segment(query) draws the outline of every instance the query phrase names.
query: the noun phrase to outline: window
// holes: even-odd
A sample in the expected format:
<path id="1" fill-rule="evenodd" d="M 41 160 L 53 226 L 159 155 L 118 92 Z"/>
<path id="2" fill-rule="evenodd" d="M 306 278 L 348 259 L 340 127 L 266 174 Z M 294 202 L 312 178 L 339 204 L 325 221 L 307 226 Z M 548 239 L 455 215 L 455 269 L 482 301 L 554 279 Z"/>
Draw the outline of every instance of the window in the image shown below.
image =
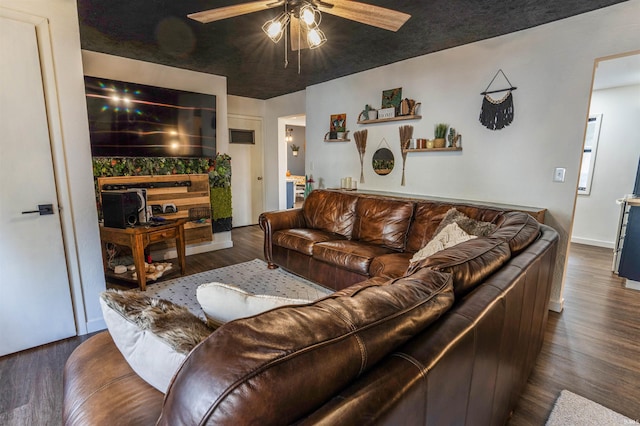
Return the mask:
<path id="1" fill-rule="evenodd" d="M 588 120 L 582 159 L 582 162 L 578 186 L 578 195 L 589 195 L 594 171 L 597 148 L 601 124 L 602 114 L 591 114 Z"/>

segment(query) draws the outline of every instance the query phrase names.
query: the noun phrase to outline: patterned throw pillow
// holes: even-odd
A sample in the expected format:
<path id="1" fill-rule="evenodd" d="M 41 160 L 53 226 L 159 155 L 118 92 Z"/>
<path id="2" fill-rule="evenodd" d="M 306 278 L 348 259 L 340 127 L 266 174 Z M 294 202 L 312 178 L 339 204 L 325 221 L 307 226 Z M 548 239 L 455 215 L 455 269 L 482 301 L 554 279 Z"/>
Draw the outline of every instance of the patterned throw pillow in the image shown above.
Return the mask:
<path id="1" fill-rule="evenodd" d="M 478 236 L 470 235 L 462 229 L 457 223 L 454 222 L 447 225 L 419 251 L 414 254 L 410 261 L 411 267 L 435 253 L 444 249 L 450 247 L 477 237 Z"/>
<path id="2" fill-rule="evenodd" d="M 144 380 L 159 391 L 165 393 L 173 376 L 185 358 L 194 347 L 213 332 L 202 320 L 190 312 L 187 308 L 162 299 L 155 299 L 133 291 L 108 290 L 100 295 L 100 303 L 105 321 L 114 342 L 132 369 Z"/>
<path id="3" fill-rule="evenodd" d="M 486 236 L 493 232 L 497 227 L 494 223 L 479 221 L 471 218 L 454 208 L 451 208 L 445 215 L 435 232 L 436 235 L 448 225 L 452 223 L 457 223 L 460 228 L 465 232 L 472 235 L 480 237 Z"/>

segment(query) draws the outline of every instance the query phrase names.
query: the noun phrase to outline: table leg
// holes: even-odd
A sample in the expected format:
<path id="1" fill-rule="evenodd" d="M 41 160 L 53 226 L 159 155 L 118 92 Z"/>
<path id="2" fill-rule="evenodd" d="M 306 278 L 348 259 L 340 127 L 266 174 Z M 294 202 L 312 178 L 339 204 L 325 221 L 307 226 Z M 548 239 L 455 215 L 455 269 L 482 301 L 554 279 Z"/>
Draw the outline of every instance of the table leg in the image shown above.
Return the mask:
<path id="1" fill-rule="evenodd" d="M 182 224 L 178 226 L 176 241 L 176 248 L 177 252 L 178 260 L 181 270 L 181 274 L 184 275 L 186 274 L 186 259 L 185 238 L 184 225 Z"/>
<path id="2" fill-rule="evenodd" d="M 131 246 L 134 263 L 137 275 L 137 279 L 140 291 L 146 291 L 146 273 L 145 268 L 143 236 L 142 234 L 137 234 L 132 236 Z"/>
<path id="3" fill-rule="evenodd" d="M 107 242 L 101 241 L 102 256 L 103 264 L 103 268 L 105 273 L 107 272 L 108 268 L 108 255 L 106 247 Z"/>

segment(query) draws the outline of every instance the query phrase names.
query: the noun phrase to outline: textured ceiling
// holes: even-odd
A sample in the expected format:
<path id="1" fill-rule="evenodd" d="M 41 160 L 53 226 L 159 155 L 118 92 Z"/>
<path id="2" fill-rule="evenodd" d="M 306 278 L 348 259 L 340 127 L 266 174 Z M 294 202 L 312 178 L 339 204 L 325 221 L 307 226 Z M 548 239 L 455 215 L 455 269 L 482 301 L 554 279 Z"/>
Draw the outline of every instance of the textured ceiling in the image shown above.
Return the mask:
<path id="1" fill-rule="evenodd" d="M 435 0 L 424 1 L 404 0 L 368 0 L 364 2 L 408 13 L 413 17 L 396 33 L 325 14 L 322 18 L 321 27 L 329 41 L 318 49 L 301 51 L 301 71 L 298 75 L 297 53 L 289 51 L 289 66 L 284 69 L 284 38 L 277 44 L 272 43 L 261 30 L 263 23 L 277 15 L 278 8 L 205 24 L 188 19 L 186 14 L 247 1 L 175 0 L 78 0 L 81 45 L 83 49 L 228 77 L 228 94 L 265 99 L 301 90 L 308 86 L 394 62 L 469 43 L 521 30 L 622 2 L 618 0 Z"/>

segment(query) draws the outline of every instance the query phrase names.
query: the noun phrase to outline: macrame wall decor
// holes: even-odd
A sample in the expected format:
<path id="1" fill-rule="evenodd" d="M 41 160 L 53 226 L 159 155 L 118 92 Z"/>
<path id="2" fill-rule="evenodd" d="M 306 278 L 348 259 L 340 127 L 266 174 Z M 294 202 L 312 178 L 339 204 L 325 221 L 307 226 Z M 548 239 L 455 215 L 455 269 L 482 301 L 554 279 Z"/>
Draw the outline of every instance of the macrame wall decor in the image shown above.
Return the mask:
<path id="1" fill-rule="evenodd" d="M 514 118 L 514 109 L 512 92 L 518 88 L 512 85 L 502 70 L 503 69 L 499 69 L 485 90 L 481 93 L 483 100 L 479 120 L 484 126 L 491 130 L 499 130 L 511 124 Z M 490 86 L 492 85 L 498 74 L 502 74 L 510 87 L 503 89 L 489 91 Z M 495 99 L 489 95 L 502 92 L 507 92 L 501 99 Z"/>

